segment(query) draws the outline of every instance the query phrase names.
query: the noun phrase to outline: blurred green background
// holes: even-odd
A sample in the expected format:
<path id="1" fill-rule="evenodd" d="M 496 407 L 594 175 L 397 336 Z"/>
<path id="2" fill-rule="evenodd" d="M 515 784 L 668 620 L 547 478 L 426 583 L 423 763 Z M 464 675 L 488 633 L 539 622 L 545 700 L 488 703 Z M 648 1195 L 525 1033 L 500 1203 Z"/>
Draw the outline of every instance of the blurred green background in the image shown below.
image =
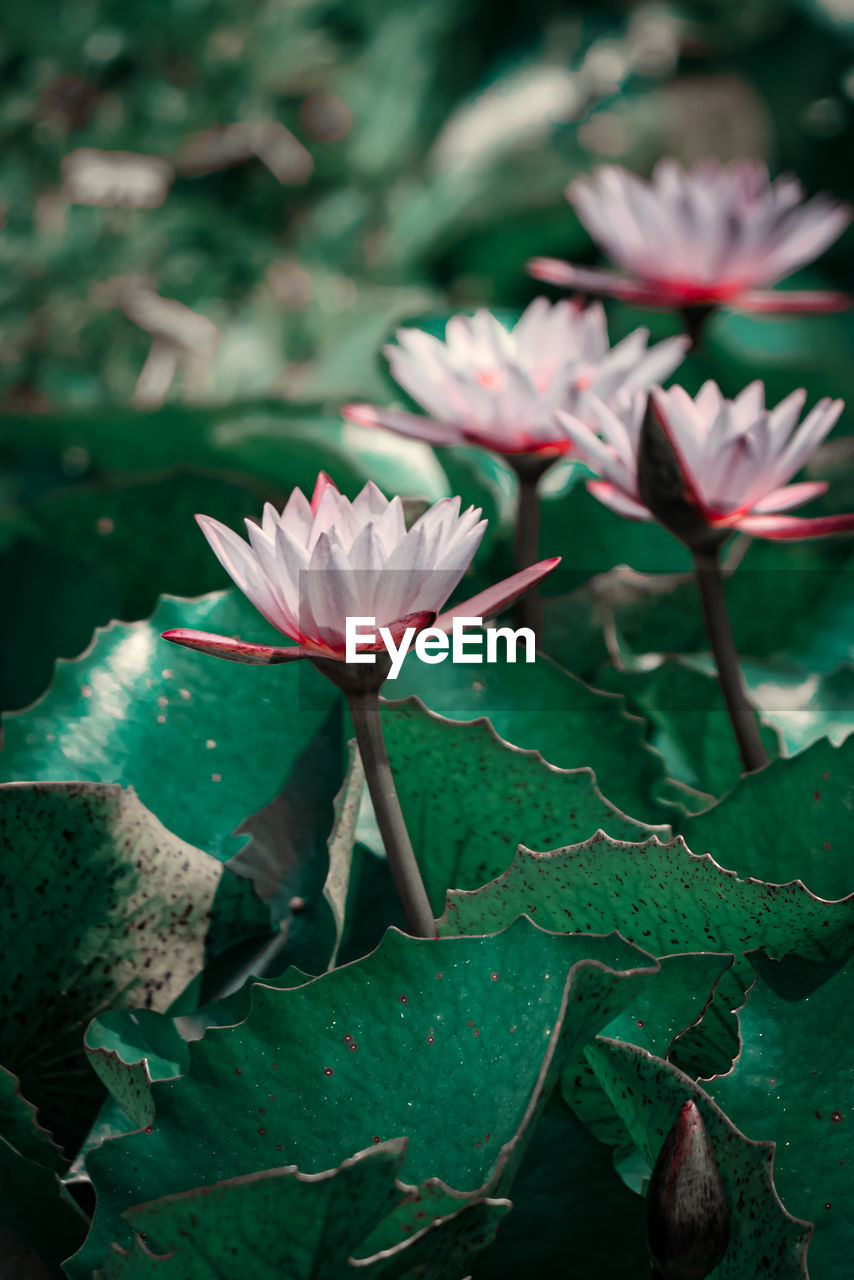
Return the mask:
<path id="1" fill-rule="evenodd" d="M 378 349 L 399 321 L 483 304 L 519 309 L 541 289 L 523 271 L 526 257 L 545 253 L 593 263 L 596 253 L 562 195 L 568 180 L 606 160 L 647 171 L 660 156 L 762 156 L 774 172 L 794 170 L 809 189 L 854 199 L 854 0 L 596 0 L 575 4 L 530 0 L 32 0 L 7 12 L 0 42 L 0 214 L 0 400 L 0 599 L 5 617 L 0 649 L 0 707 L 22 707 L 48 684 L 54 658 L 79 654 L 97 624 L 146 616 L 161 591 L 194 594 L 226 584 L 190 518 L 199 508 L 233 523 L 326 467 L 349 490 L 371 477 L 405 494 L 433 498 L 451 489 L 482 503 L 492 519 L 492 569 L 505 568 L 509 483 L 501 465 L 465 449 L 453 458 L 341 423 L 336 406 L 349 397 L 387 402 L 393 394 Z M 851 316 L 778 320 L 719 313 L 709 325 L 706 350 L 684 366 L 686 385 L 712 374 L 732 393 L 758 375 L 777 399 L 794 386 L 854 399 Z M 585 539 L 589 506 L 547 517 L 544 538 L 574 540 L 571 584 L 621 560 L 646 570 L 682 567 L 680 547 L 626 525 L 619 548 L 596 525 Z M 796 285 L 851 286 L 854 231 L 849 231 Z M 608 312 L 614 338 L 643 322 L 660 335 L 676 331 L 674 318 L 613 305 Z"/>

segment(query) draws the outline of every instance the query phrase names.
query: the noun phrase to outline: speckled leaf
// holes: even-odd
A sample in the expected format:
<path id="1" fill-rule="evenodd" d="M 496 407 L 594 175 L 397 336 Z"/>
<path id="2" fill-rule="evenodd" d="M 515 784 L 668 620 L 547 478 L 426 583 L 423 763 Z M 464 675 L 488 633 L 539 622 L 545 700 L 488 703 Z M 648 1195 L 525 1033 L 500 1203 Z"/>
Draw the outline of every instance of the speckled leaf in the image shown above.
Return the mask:
<path id="1" fill-rule="evenodd" d="M 813 893 L 832 900 L 854 892 L 854 872 L 850 858 L 851 815 L 854 804 L 854 738 L 835 748 L 823 740 L 796 757 L 774 761 L 767 768 L 743 778 L 729 795 L 709 811 L 679 823 L 692 850 L 735 863 L 739 874 L 778 882 L 800 878 Z"/>
<path id="2" fill-rule="evenodd" d="M 409 1137 L 404 1173 L 409 1183 L 439 1176 L 454 1189 L 501 1196 L 517 1164 L 534 1120 L 568 1054 L 615 1015 L 635 986 L 656 970 L 646 955 L 615 937 L 601 939 L 545 933 L 525 920 L 501 934 L 476 938 L 417 940 L 390 930 L 372 955 L 291 990 L 255 985 L 249 1019 L 236 1027 L 210 1030 L 192 1049 L 189 1074 L 154 1085 L 156 1118 L 153 1130 L 105 1143 L 90 1154 L 87 1166 L 99 1192 L 98 1230 L 68 1273 L 81 1280 L 106 1232 L 116 1232 L 115 1213 L 141 1201 L 292 1160 L 305 1172 L 327 1168 L 351 1152 L 394 1137 Z M 228 1108 L 228 1126 L 211 1126 L 210 1118 Z M 453 1126 L 442 1120 L 452 1107 Z"/>
<path id="3" fill-rule="evenodd" d="M 810 1229 L 808 1224 L 790 1217 L 779 1201 L 772 1176 L 774 1143 L 747 1139 L 698 1085 L 669 1063 L 637 1047 L 599 1037 L 584 1052 L 614 1108 L 651 1166 L 684 1101 L 693 1098 L 701 1113 L 713 1145 L 731 1215 L 730 1241 L 726 1256 L 712 1275 L 712 1280 L 745 1280 L 745 1276 L 772 1276 L 779 1280 L 806 1280 L 805 1251 Z"/>
<path id="4" fill-rule="evenodd" d="M 475 1264 L 478 1254 L 490 1245 L 512 1206 L 508 1199 L 484 1198 L 471 1198 L 449 1216 L 436 1218 L 416 1236 L 401 1246 L 360 1260 L 355 1264 L 367 1280 L 426 1280 L 459 1280 L 462 1268 L 468 1270 Z"/>
<path id="5" fill-rule="evenodd" d="M 685 953 L 660 958 L 660 972 L 653 979 L 634 993 L 631 1003 L 603 1030 L 603 1036 L 633 1044 L 661 1057 L 671 1059 L 681 1046 L 683 1034 L 692 1028 L 698 1040 L 698 1054 L 707 1075 L 718 1069 L 728 1070 L 739 1047 L 737 1028 L 724 1043 L 725 1052 L 715 1052 L 714 1033 L 720 1029 L 715 1022 L 710 1045 L 706 1024 L 710 1017 L 709 1008 L 721 978 L 733 963 L 733 957 L 707 952 Z M 564 1097 L 595 1137 L 614 1146 L 632 1146 L 624 1127 L 605 1097 L 583 1052 L 565 1070 L 561 1085 Z"/>
<path id="6" fill-rule="evenodd" d="M 151 1082 L 180 1075 L 189 1067 L 189 1047 L 178 1032 L 172 1019 L 147 1009 L 108 1012 L 93 1021 L 86 1030 L 84 1046 L 90 1064 L 105 1084 L 111 1095 L 137 1127 L 143 1127 L 154 1120 L 154 1107 L 151 1095 Z"/>
<path id="7" fill-rule="evenodd" d="M 25 1099 L 20 1090 L 20 1082 L 13 1073 L 0 1066 L 0 1136 L 23 1156 L 38 1163 L 55 1172 L 63 1172 L 67 1162 L 47 1131 L 39 1123 L 35 1107 Z"/>
<path id="8" fill-rule="evenodd" d="M 383 706 L 383 727 L 400 799 L 434 912 L 440 914 L 447 889 L 475 889 L 504 871 L 521 843 L 536 848 L 551 848 L 585 839 L 601 828 L 614 838 L 636 840 L 650 834 L 650 828 L 625 816 L 602 796 L 591 769 L 562 770 L 547 763 L 537 751 L 520 749 L 502 741 L 486 718 L 465 724 L 434 715 L 415 698 Z M 666 839 L 670 829 L 659 826 L 658 834 Z"/>
<path id="9" fill-rule="evenodd" d="M 762 946 L 777 957 L 795 952 L 808 957 L 845 959 L 851 953 L 854 897 L 838 903 L 818 901 L 798 880 L 784 885 L 744 879 L 721 867 L 709 856 L 694 856 L 679 838 L 663 846 L 655 837 L 641 844 L 621 844 L 601 834 L 582 844 L 540 855 L 521 848 L 507 872 L 477 891 L 451 892 L 439 928 L 444 935 L 501 928 L 521 912 L 530 915 L 542 928 L 602 931 L 617 928 L 632 941 L 660 957 L 674 952 L 710 950 L 735 954 L 736 963 L 718 985 L 700 1043 L 692 1032 L 679 1047 L 680 1060 L 703 1074 L 723 1069 L 737 1048 L 737 1031 L 732 1013 L 741 1005 L 745 988 L 752 980 L 752 970 L 741 953 Z M 736 832 L 732 833 L 723 854 L 742 848 Z"/>
<path id="10" fill-rule="evenodd" d="M 190 1280 L 242 1280 L 250 1258 L 253 1280 L 336 1280 L 349 1269 L 347 1260 L 365 1234 L 391 1210 L 403 1191 L 396 1178 L 405 1153 L 404 1139 L 358 1152 L 338 1168 L 304 1176 L 295 1166 L 275 1168 L 219 1182 L 135 1206 L 122 1215 L 131 1228 L 145 1238 L 145 1251 L 137 1247 L 127 1260 L 112 1260 L 107 1252 L 95 1276 L 110 1277 L 164 1276 Z M 149 1255 L 168 1256 L 155 1263 Z"/>
<path id="11" fill-rule="evenodd" d="M 749 1135 L 776 1140 L 775 1181 L 786 1208 L 792 1213 L 813 1220 L 815 1228 L 808 1255 L 811 1280 L 831 1280 L 841 1274 L 854 1250 L 854 1192 L 851 1177 L 851 1128 L 854 1121 L 854 1084 L 848 1047 L 854 1038 L 854 969 L 848 965 L 801 999 L 784 966 L 767 961 L 760 963 L 760 979 L 749 993 L 741 1016 L 743 1049 L 730 1074 L 705 1086 L 731 1119 Z"/>
<path id="12" fill-rule="evenodd" d="M 471 892 L 451 892 L 440 928 L 445 935 L 498 929 L 523 912 L 544 928 L 588 930 L 597 933 L 617 928 L 631 941 L 660 957 L 679 951 L 712 950 L 737 954 L 761 946 L 777 957 L 793 952 L 810 957 L 844 959 L 851 952 L 854 897 L 831 903 L 818 900 L 798 880 L 783 885 L 742 878 L 718 865 L 710 855 L 694 856 L 680 837 L 664 845 L 654 836 L 643 843 L 620 843 L 600 833 L 584 843 L 542 854 L 521 848 L 507 871 L 487 886 Z M 738 848 L 734 834 L 721 854 Z"/>
<path id="13" fill-rule="evenodd" d="M 5 745 L 0 764 L 6 780 L 83 780 L 132 784 L 142 800 L 171 831 L 217 857 L 227 857 L 239 850 L 245 840 L 230 836 L 247 814 L 261 809 L 279 793 L 302 749 L 312 738 L 339 696 L 329 682 L 304 663 L 268 668 L 247 667 L 210 658 L 170 644 L 159 637 L 163 629 L 189 627 L 265 641 L 278 636 L 238 592 L 215 593 L 195 601 L 164 598 L 151 620 L 128 625 L 115 623 L 98 633 L 86 654 L 74 661 L 58 663 L 53 686 L 33 708 L 4 717 Z"/>
<path id="14" fill-rule="evenodd" d="M 42 1164 L 26 1158 L 0 1137 L 0 1184 L 3 1190 L 0 1196 L 0 1262 L 5 1280 L 65 1280 L 60 1264 L 78 1248 L 86 1230 L 86 1221 L 54 1173 Z"/>
<path id="15" fill-rule="evenodd" d="M 562 769 L 591 768 L 601 793 L 625 813 L 643 822 L 657 823 L 669 819 L 654 802 L 665 776 L 662 757 L 645 743 L 645 726 L 641 720 L 626 713 L 622 697 L 592 690 L 550 660 L 538 654 L 535 664 L 498 662 L 490 665 L 468 666 L 448 661 L 429 667 L 410 656 L 396 682 L 386 681 L 383 692 L 390 700 L 416 694 L 430 710 L 455 720 L 470 720 L 486 715 L 501 738 L 517 747 L 537 750 L 550 764 Z"/>
<path id="16" fill-rule="evenodd" d="M 93 783 L 23 783 L 0 786 L 0 845 L 8 851 L 0 875 L 3 907 L 0 911 L 0 947 L 5 957 L 6 998 L 0 1018 L 0 1054 L 21 1079 L 26 1096 L 38 1105 L 50 1127 L 66 1136 L 72 1109 L 56 1087 L 57 1072 L 63 1074 L 63 1089 L 78 1091 L 82 1108 L 92 1105 L 98 1089 L 82 1054 L 82 1031 L 92 1016 L 110 1007 L 140 1005 L 163 1010 L 202 966 L 211 910 L 224 872 L 220 863 L 167 831 L 130 790 Z M 248 922 L 257 928 L 255 903 L 247 890 Z"/>
<path id="17" fill-rule="evenodd" d="M 671 776 L 712 796 L 719 796 L 737 782 L 743 770 L 731 726 L 716 677 L 712 674 L 705 674 L 677 660 L 669 660 L 650 671 L 618 671 L 612 666 L 601 668 L 594 679 L 595 686 L 624 694 L 631 710 L 645 718 L 650 724 L 650 741 L 663 755 Z M 760 731 L 769 759 L 779 754 L 779 740 L 776 731 L 760 725 Z"/>

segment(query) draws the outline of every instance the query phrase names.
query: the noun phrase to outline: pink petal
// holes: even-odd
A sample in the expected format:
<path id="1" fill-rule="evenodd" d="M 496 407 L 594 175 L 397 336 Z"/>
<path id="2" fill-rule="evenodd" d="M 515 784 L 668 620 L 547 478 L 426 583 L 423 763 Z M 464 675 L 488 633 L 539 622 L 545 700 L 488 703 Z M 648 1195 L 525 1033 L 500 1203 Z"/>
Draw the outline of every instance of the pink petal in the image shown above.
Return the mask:
<path id="1" fill-rule="evenodd" d="M 808 519 L 782 515 L 750 515 L 741 517 L 734 526 L 744 532 L 769 539 L 784 540 L 791 540 L 827 536 L 840 533 L 854 532 L 854 513 Z"/>
<path id="2" fill-rule="evenodd" d="M 696 506 L 697 510 L 705 516 L 709 515 L 699 494 L 674 431 L 668 423 L 667 416 L 669 406 L 666 392 L 656 386 L 650 390 L 650 406 L 671 448 L 684 484 L 684 493 L 686 500 Z M 684 397 L 691 409 L 695 407 L 681 387 L 670 388 L 671 397 L 675 393 Z"/>
<path id="3" fill-rule="evenodd" d="M 746 291 L 738 295 L 733 301 L 732 305 L 744 311 L 767 314 L 804 314 L 841 311 L 848 309 L 851 304 L 851 298 L 842 292 L 828 291 L 788 291 L 771 289 Z"/>
<path id="4" fill-rule="evenodd" d="M 341 412 L 344 417 L 360 425 L 374 427 L 383 427 L 409 437 L 419 439 L 435 445 L 449 445 L 461 443 L 463 436 L 462 428 L 451 424 L 438 422 L 430 418 L 395 409 L 381 409 L 370 405 L 357 403 L 342 405 Z"/>
<path id="5" fill-rule="evenodd" d="M 622 300 L 656 306 L 668 306 L 673 304 L 672 294 L 664 294 L 654 286 L 606 271 L 592 268 L 579 268 L 560 260 L 548 258 L 533 258 L 526 263 L 526 271 L 534 278 L 566 288 L 600 296 L 612 296 Z"/>
<path id="6" fill-rule="evenodd" d="M 286 646 L 270 646 L 246 642 L 235 638 L 189 629 L 175 629 L 162 633 L 162 638 L 185 647 L 225 659 L 253 665 L 272 665 L 313 656 L 327 656 L 324 651 L 317 651 L 300 645 Z"/>
<path id="7" fill-rule="evenodd" d="M 639 502 L 608 481 L 588 481 L 586 485 L 589 492 L 602 503 L 622 516 L 637 520 L 649 521 L 653 518 L 651 512 Z"/>
<path id="8" fill-rule="evenodd" d="M 751 510 L 751 514 L 775 514 L 801 505 L 826 492 L 829 486 L 827 482 L 804 482 L 780 487 L 768 493 L 760 500 L 753 504 Z"/>
<path id="9" fill-rule="evenodd" d="M 324 472 L 322 471 L 318 474 L 311 501 L 311 510 L 313 515 L 316 514 L 321 501 L 326 490 L 330 487 L 337 492 L 337 487 L 332 479 Z"/>
<path id="10" fill-rule="evenodd" d="M 500 612 L 516 598 L 551 574 L 557 568 L 561 558 L 556 557 L 542 561 L 523 570 L 439 615 L 435 623 L 436 628 L 445 631 L 451 630 L 455 617 L 478 617 L 484 620 Z"/>

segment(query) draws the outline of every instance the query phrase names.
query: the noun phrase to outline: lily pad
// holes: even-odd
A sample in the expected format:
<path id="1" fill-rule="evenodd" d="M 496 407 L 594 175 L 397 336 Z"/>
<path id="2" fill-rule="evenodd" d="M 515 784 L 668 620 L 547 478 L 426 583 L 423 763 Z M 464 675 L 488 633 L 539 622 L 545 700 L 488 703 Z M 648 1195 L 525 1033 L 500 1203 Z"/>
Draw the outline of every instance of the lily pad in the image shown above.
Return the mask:
<path id="1" fill-rule="evenodd" d="M 816 1226 L 809 1248 L 809 1274 L 813 1280 L 829 1280 L 839 1274 L 840 1261 L 854 1250 L 854 1203 L 850 1178 L 851 1127 L 854 1122 L 854 1088 L 848 1055 L 840 1050 L 854 1036 L 854 970 L 849 964 L 801 999 L 784 972 L 786 967 L 766 961 L 760 965 L 760 979 L 750 991 L 741 1014 L 743 1049 L 729 1074 L 711 1082 L 705 1087 L 727 1113 L 746 1133 L 776 1140 L 775 1182 L 788 1211 L 812 1220 Z"/>
<path id="2" fill-rule="evenodd" d="M 204 963 L 206 939 L 217 890 L 225 874 L 220 863 L 167 831 L 130 790 L 93 783 L 24 783 L 0 786 L 0 842 L 15 850 L 14 864 L 0 872 L 4 906 L 0 918 L 0 944 L 6 959 L 6 998 L 0 1020 L 0 1055 L 20 1078 L 25 1095 L 38 1105 L 50 1127 L 67 1139 L 70 1131 L 83 1136 L 66 1091 L 76 1091 L 83 1116 L 97 1103 L 98 1089 L 82 1054 L 82 1032 L 92 1016 L 109 1008 L 137 1005 L 164 1010 Z M 259 930 L 258 908 L 248 887 L 244 890 L 243 932 Z"/>
<path id="3" fill-rule="evenodd" d="M 164 599 L 150 620 L 130 624 L 114 623 L 97 633 L 88 651 L 75 661 L 58 662 L 53 686 L 33 708 L 4 717 L 5 748 L 0 760 L 5 779 L 109 781 L 133 786 L 142 801 L 172 832 L 207 852 L 224 859 L 237 852 L 246 841 L 231 835 L 248 814 L 266 806 L 280 791 L 298 757 L 340 697 L 329 681 L 304 663 L 266 668 L 243 666 L 196 654 L 162 640 L 159 633 L 172 627 L 190 627 L 266 641 L 280 638 L 240 593 L 231 591 L 192 600 Z"/>
<path id="4" fill-rule="evenodd" d="M 39 1123 L 35 1107 L 25 1099 L 20 1090 L 20 1082 L 13 1073 L 0 1066 L 0 1136 L 26 1158 L 34 1161 L 57 1173 L 63 1172 L 66 1167 L 66 1161 L 50 1135 Z"/>
<path id="5" fill-rule="evenodd" d="M 849 739 L 837 748 L 822 740 L 795 757 L 777 760 L 758 772 L 746 776 L 716 805 L 702 814 L 682 820 L 678 825 L 693 850 L 734 861 L 740 874 L 758 879 L 781 881 L 800 879 L 815 894 L 827 899 L 840 899 L 854 891 L 854 876 L 850 857 L 851 813 L 854 806 L 854 739 Z"/>
<path id="6" fill-rule="evenodd" d="M 626 712 L 624 700 L 616 695 L 596 692 L 540 654 L 534 664 L 506 662 L 499 645 L 499 662 L 473 666 L 448 661 L 429 667 L 410 655 L 396 681 L 386 681 L 383 692 L 391 700 L 416 694 L 431 711 L 455 720 L 472 720 L 486 715 L 499 737 L 517 747 L 538 750 L 548 763 L 562 769 L 590 768 L 594 772 L 598 788 L 611 804 L 642 822 L 656 823 L 667 819 L 655 801 L 665 775 L 662 757 L 645 743 L 644 722 Z"/>
<path id="7" fill-rule="evenodd" d="M 547 763 L 537 751 L 521 749 L 501 740 L 486 717 L 466 724 L 449 720 L 428 711 L 416 697 L 383 705 L 383 729 L 403 810 L 434 912 L 440 914 L 447 889 L 475 889 L 504 871 L 520 844 L 538 848 L 552 848 L 586 838 L 602 828 L 616 839 L 638 840 L 651 834 L 651 828 L 628 817 L 603 798 L 591 769 L 559 769 Z M 658 836 L 668 837 L 668 827 L 657 827 Z"/>
<path id="8" fill-rule="evenodd" d="M 27 1158 L 14 1149 L 5 1139 L 0 1138 L 0 1182 L 4 1188 L 0 1200 L 0 1255 L 3 1265 L 3 1274 L 13 1280 L 65 1280 L 61 1263 L 77 1249 L 86 1230 L 86 1220 L 53 1172 L 40 1163 Z"/>
<path id="9" fill-rule="evenodd" d="M 629 708 L 650 722 L 650 742 L 662 753 L 672 777 L 713 796 L 720 796 L 740 779 L 743 769 L 716 675 L 701 672 L 678 660 L 668 660 L 649 671 L 618 671 L 612 666 L 601 668 L 593 682 L 596 686 L 623 694 Z M 769 758 L 779 755 L 779 740 L 776 731 L 760 725 L 760 733 Z"/>
<path id="10" fill-rule="evenodd" d="M 108 1234 L 117 1232 L 116 1216 L 131 1204 L 291 1161 L 306 1172 L 328 1168 L 350 1152 L 396 1137 L 408 1137 L 405 1178 L 416 1185 L 437 1176 L 454 1189 L 501 1196 L 508 1186 L 540 1109 L 568 1055 L 615 1014 L 637 984 L 656 972 L 652 960 L 618 938 L 573 937 L 544 933 L 526 920 L 499 935 L 475 938 L 416 940 L 390 930 L 371 956 L 290 990 L 255 985 L 249 1019 L 236 1027 L 210 1030 L 192 1049 L 189 1074 L 153 1085 L 156 1116 L 153 1130 L 110 1141 L 91 1152 L 86 1163 L 100 1196 L 93 1240 L 68 1268 L 71 1276 L 83 1278 Z M 227 1127 L 210 1124 L 210 1116 L 228 1113 Z M 455 1120 L 451 1127 L 439 1119 L 452 1104 Z"/>

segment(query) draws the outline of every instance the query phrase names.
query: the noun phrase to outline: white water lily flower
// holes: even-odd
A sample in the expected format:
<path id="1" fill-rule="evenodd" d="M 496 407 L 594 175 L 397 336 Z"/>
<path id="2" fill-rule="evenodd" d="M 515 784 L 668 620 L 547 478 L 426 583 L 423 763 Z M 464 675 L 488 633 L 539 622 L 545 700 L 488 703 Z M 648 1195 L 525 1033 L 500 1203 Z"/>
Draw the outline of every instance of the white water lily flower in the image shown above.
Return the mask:
<path id="1" fill-rule="evenodd" d="M 489 617 L 557 567 L 558 560 L 547 560 L 494 586 L 444 614 L 437 614 L 464 574 L 479 545 L 487 523 L 476 508 L 461 512 L 459 497 L 443 499 L 430 507 L 407 532 L 400 497 L 388 500 L 370 481 L 351 503 L 326 475 L 319 475 L 311 503 L 297 487 L 281 513 L 267 503 L 261 524 L 246 520 L 249 542 L 210 516 L 196 516 L 202 531 L 226 571 L 259 612 L 278 630 L 297 643 L 287 647 L 261 645 L 202 632 L 180 629 L 163 633 L 167 639 L 201 651 L 247 663 L 268 664 L 306 657 L 345 660 L 347 617 L 372 617 L 377 627 L 389 626 L 396 638 L 408 627 L 451 629 L 454 616 Z"/>
<path id="2" fill-rule="evenodd" d="M 684 482 L 684 493 L 709 528 L 734 529 L 772 539 L 792 539 L 825 535 L 854 529 L 854 513 L 808 519 L 783 514 L 821 495 L 829 487 L 823 481 L 789 483 L 834 426 L 843 408 L 842 401 L 822 398 L 799 424 L 807 393 L 795 390 L 773 409 L 765 408 L 765 390 L 762 381 L 751 382 L 734 400 L 727 400 L 713 381 L 706 382 L 693 400 L 682 387 L 651 389 L 650 404 L 675 456 Z M 620 514 L 643 521 L 654 518 L 638 494 L 637 457 L 647 398 L 642 392 L 626 401 L 618 413 L 600 402 L 595 404 L 600 432 L 566 414 L 558 416 L 580 454 L 602 478 L 587 483 L 594 496 Z"/>
<path id="3" fill-rule="evenodd" d="M 608 165 L 570 183 L 566 195 L 593 239 L 627 276 L 577 266 L 551 259 L 534 259 L 527 267 L 536 278 L 593 294 L 610 295 L 643 305 L 681 307 L 724 303 L 747 310 L 772 312 L 833 310 L 849 305 L 846 295 L 826 292 L 775 292 L 766 288 L 818 257 L 839 236 L 852 218 L 851 208 L 822 194 L 807 200 L 799 180 L 788 174 L 770 182 L 766 165 L 746 159 L 725 164 L 706 158 L 688 171 L 671 158 L 658 162 L 648 182 L 620 166 Z"/>
<path id="4" fill-rule="evenodd" d="M 344 405 L 343 414 L 360 424 L 383 427 L 442 446 L 469 441 L 508 455 L 535 453 L 558 456 L 572 446 L 553 418 L 559 408 L 586 419 L 591 394 L 608 404 L 621 395 L 666 379 L 684 358 L 689 340 L 678 336 L 648 347 L 648 331 L 640 328 L 611 348 L 604 311 L 599 303 L 583 309 L 568 300 L 552 304 L 540 297 L 529 305 L 511 331 L 489 312 L 481 309 L 472 317 L 456 315 L 447 322 L 444 342 L 419 329 L 402 328 L 396 333 L 397 343 L 384 348 L 394 380 L 426 411 L 427 417 L 404 411 L 361 404 Z"/>

